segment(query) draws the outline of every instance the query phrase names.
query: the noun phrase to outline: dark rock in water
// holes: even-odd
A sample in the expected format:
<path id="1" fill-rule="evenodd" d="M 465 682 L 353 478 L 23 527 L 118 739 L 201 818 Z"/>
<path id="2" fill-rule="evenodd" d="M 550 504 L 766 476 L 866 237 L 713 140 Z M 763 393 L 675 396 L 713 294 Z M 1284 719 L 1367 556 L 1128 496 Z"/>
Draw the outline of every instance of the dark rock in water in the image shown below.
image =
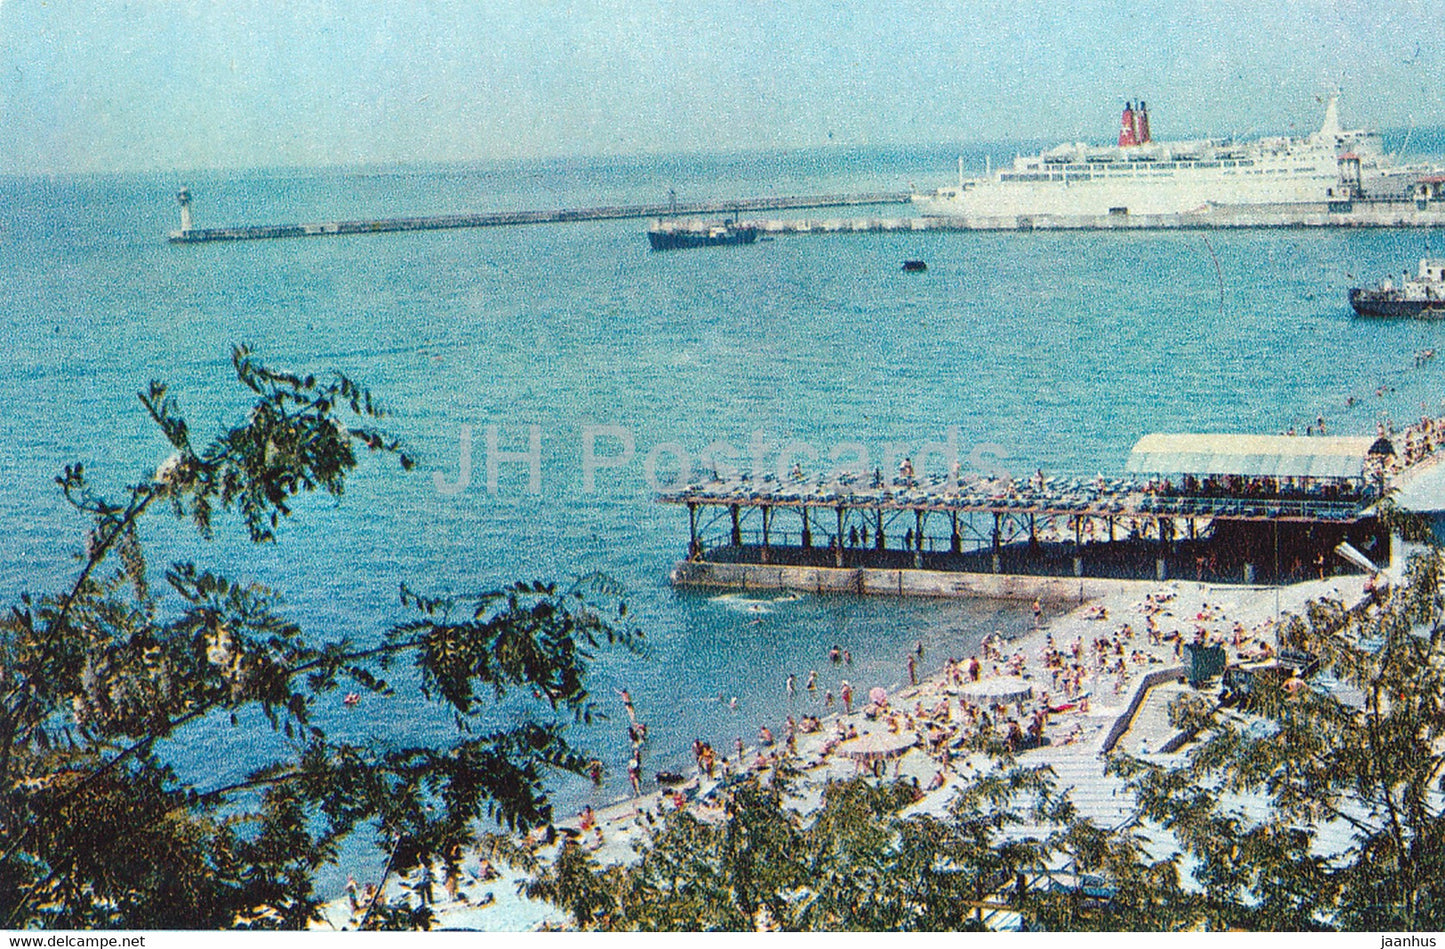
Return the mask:
<path id="1" fill-rule="evenodd" d="M 904 260 L 902 268 L 904 272 L 924 272 L 928 269 L 926 263 L 922 260 Z"/>
<path id="2" fill-rule="evenodd" d="M 669 771 L 660 771 L 655 774 L 657 782 L 664 785 L 672 785 L 684 783 L 685 779 L 680 773 Z"/>

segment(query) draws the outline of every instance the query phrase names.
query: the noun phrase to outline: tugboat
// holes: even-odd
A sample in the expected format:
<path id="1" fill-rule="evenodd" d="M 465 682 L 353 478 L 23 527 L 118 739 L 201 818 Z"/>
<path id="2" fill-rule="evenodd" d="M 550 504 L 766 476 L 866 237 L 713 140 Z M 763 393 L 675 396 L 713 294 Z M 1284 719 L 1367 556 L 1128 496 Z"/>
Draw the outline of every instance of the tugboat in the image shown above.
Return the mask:
<path id="1" fill-rule="evenodd" d="M 692 221 L 661 221 L 649 228 L 647 233 L 652 250 L 688 249 L 701 247 L 742 245 L 755 243 L 758 235 L 758 228 L 731 220 L 721 223 L 708 223 Z"/>
<path id="2" fill-rule="evenodd" d="M 1406 271 L 1398 287 L 1391 278 L 1386 278 L 1372 288 L 1353 288 L 1349 290 L 1349 300 L 1356 313 L 1361 316 L 1382 317 L 1412 317 L 1445 318 L 1445 259 L 1424 258 L 1419 261 L 1417 272 L 1413 279 Z"/>

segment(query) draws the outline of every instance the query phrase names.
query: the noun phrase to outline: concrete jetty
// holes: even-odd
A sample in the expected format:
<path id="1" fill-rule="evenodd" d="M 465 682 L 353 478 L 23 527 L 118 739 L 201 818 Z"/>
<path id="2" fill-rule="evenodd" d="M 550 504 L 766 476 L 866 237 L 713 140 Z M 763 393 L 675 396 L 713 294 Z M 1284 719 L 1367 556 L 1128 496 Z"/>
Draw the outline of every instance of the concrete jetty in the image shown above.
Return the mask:
<path id="1" fill-rule="evenodd" d="M 754 219 L 741 222 L 765 235 L 794 235 L 850 233 L 1002 231 L 1009 232 L 1058 231 L 1082 232 L 1207 230 L 1429 228 L 1445 227 L 1445 204 L 1411 200 L 1359 199 L 1351 201 L 1241 206 L 1211 205 L 1190 213 L 1162 214 L 913 216 L 850 218 L 825 218 Z"/>
<path id="2" fill-rule="evenodd" d="M 1445 206 L 1439 202 L 1387 199 L 1358 199 L 1350 201 L 1244 206 L 1208 205 L 1190 213 L 1166 214 L 939 216 L 918 215 L 822 218 L 771 218 L 739 219 L 739 223 L 768 236 L 853 233 L 995 231 L 999 232 L 1370 228 L 1445 228 Z M 498 211 L 389 218 L 198 228 L 193 225 L 188 189 L 178 195 L 182 211 L 182 228 L 168 233 L 169 242 L 181 244 L 488 227 L 630 219 L 695 217 L 725 215 L 738 218 L 744 213 L 911 204 L 914 196 L 906 191 L 760 197 L 693 202 L 545 210 Z"/>
<path id="3" fill-rule="evenodd" d="M 946 230 L 1018 231 L 1058 230 L 1075 231 L 1248 229 L 1406 228 L 1445 226 L 1445 205 L 1438 201 L 1407 198 L 1358 198 L 1333 201 L 1244 205 L 1206 204 L 1190 212 L 1167 214 L 1133 214 L 1125 212 L 1096 215 L 1039 214 L 1029 215 L 985 215 L 927 218 L 931 228 Z"/>
<path id="4" fill-rule="evenodd" d="M 335 236 L 447 229 L 666 217 L 685 215 L 732 215 L 767 211 L 907 204 L 912 196 L 904 192 L 878 192 L 781 196 L 569 209 L 501 211 L 391 218 L 200 228 L 192 226 L 191 195 L 183 188 L 178 197 L 182 213 L 182 229 L 168 233 L 169 242 L 183 244 L 304 237 Z"/>

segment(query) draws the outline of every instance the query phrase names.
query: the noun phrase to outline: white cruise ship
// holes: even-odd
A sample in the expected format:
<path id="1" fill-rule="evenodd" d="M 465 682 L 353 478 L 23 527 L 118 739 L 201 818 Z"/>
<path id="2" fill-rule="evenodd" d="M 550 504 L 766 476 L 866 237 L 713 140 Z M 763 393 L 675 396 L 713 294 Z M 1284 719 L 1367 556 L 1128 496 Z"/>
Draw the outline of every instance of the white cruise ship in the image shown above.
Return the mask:
<path id="1" fill-rule="evenodd" d="M 1038 155 L 1016 158 L 1013 165 L 968 181 L 960 174 L 959 184 L 913 197 L 923 215 L 979 219 L 1032 216 L 1203 215 L 1217 208 L 1328 205 L 1365 197 L 1407 199 L 1418 179 L 1419 169 L 1392 169 L 1376 132 L 1340 128 L 1337 96 L 1330 96 L 1320 130 L 1303 137 L 1274 137 L 1245 142 L 1213 140 L 1153 142 L 1146 103 L 1126 106 L 1117 145 L 1064 144 Z"/>

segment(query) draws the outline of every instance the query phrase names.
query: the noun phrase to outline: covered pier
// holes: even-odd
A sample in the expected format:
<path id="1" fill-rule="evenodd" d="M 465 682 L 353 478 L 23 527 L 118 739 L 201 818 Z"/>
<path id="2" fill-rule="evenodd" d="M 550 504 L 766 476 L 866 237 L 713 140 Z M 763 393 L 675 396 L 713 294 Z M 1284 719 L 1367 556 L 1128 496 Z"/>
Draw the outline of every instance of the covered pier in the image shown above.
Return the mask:
<path id="1" fill-rule="evenodd" d="M 687 509 L 689 563 L 750 564 L 842 569 L 905 570 L 1029 576 L 1163 580 L 1172 577 L 1227 583 L 1279 583 L 1354 568 L 1333 554 L 1342 541 L 1379 560 L 1388 546 L 1370 509 L 1384 486 L 1383 461 L 1393 452 L 1387 441 L 1365 438 L 1160 434 L 1143 437 L 1130 452 L 1125 477 L 1085 479 L 1037 476 L 1027 480 L 901 475 L 890 480 L 846 474 L 812 479 L 769 474 L 710 480 L 665 492 L 659 500 Z M 710 574 L 692 568 L 677 575 L 696 578 Z"/>

